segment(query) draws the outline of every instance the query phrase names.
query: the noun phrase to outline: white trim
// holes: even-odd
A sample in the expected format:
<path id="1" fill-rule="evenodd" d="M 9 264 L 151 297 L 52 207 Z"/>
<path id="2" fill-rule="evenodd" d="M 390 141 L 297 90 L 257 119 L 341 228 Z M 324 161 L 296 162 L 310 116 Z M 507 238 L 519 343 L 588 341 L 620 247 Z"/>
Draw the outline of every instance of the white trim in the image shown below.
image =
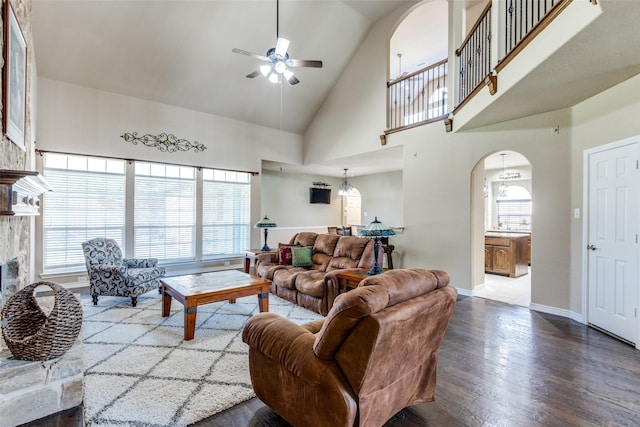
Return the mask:
<path id="1" fill-rule="evenodd" d="M 528 306 L 531 310 L 559 316 L 572 319 L 572 313 L 570 310 L 557 308 L 557 307 L 550 306 L 534 303 L 532 303 Z"/>
<path id="2" fill-rule="evenodd" d="M 462 288 L 456 288 L 458 292 L 459 295 L 473 297 L 473 291 L 471 290 L 466 289 Z"/>

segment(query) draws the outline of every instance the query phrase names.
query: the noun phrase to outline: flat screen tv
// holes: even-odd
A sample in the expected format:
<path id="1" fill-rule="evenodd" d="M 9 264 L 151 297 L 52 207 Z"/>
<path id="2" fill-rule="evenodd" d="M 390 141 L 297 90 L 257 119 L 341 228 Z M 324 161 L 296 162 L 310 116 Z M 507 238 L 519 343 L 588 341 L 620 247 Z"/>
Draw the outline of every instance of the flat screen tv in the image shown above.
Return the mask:
<path id="1" fill-rule="evenodd" d="M 331 189 L 319 188 L 315 188 L 311 187 L 310 190 L 310 204 L 330 204 L 331 200 Z"/>

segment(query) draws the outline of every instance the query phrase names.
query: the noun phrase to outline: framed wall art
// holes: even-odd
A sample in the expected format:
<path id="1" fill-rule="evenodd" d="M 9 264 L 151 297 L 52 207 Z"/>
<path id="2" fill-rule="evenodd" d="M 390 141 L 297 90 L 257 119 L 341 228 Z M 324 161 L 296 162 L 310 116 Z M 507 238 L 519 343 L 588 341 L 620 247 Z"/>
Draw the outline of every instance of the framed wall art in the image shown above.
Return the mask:
<path id="1" fill-rule="evenodd" d="M 3 121 L 3 133 L 14 143 L 25 151 L 26 94 L 27 68 L 27 45 L 10 2 L 6 0 L 4 4 L 4 39 L 3 56 L 4 60 L 3 79 L 3 100 L 4 110 L 2 115 Z"/>

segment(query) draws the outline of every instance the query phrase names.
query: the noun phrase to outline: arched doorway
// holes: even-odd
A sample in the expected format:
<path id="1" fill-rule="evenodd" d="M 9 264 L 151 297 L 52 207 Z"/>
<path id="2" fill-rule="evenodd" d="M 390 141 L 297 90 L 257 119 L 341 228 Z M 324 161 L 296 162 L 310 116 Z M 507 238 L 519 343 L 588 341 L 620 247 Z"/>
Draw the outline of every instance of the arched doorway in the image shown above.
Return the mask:
<path id="1" fill-rule="evenodd" d="M 481 185 L 475 185 L 472 198 L 474 207 L 474 246 L 473 271 L 477 273 L 472 295 L 528 307 L 531 302 L 531 219 L 533 214 L 532 181 L 532 168 L 525 156 L 513 151 L 500 151 L 489 155 L 476 164 L 473 173 L 475 183 L 481 181 Z"/>
<path id="2" fill-rule="evenodd" d="M 362 224 L 361 213 L 361 195 L 358 189 L 353 188 L 348 195 L 343 197 L 343 213 L 342 218 L 343 226 L 354 226 Z"/>

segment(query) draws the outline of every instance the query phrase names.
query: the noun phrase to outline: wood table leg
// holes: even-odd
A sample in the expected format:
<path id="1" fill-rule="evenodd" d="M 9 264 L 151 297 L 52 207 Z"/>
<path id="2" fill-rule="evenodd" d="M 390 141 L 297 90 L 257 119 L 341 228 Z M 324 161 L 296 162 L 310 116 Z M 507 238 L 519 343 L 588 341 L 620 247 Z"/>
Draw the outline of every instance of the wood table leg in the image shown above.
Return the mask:
<path id="1" fill-rule="evenodd" d="M 245 273 L 249 273 L 250 269 L 251 258 L 249 256 L 245 255 L 244 266 L 244 271 Z"/>
<path id="2" fill-rule="evenodd" d="M 233 299 L 229 299 L 229 303 L 231 304 L 235 304 L 236 303 L 236 299 L 235 298 Z"/>
<path id="3" fill-rule="evenodd" d="M 170 311 L 172 298 L 166 291 L 163 291 L 162 302 L 162 317 L 166 317 L 170 315 Z"/>
<path id="4" fill-rule="evenodd" d="M 268 312 L 269 310 L 269 293 L 268 292 L 259 294 L 258 293 L 259 307 L 260 312 Z"/>
<path id="5" fill-rule="evenodd" d="M 196 321 L 197 311 L 197 306 L 191 307 L 186 307 L 185 305 L 184 312 L 184 340 L 191 340 L 194 338 Z"/>

